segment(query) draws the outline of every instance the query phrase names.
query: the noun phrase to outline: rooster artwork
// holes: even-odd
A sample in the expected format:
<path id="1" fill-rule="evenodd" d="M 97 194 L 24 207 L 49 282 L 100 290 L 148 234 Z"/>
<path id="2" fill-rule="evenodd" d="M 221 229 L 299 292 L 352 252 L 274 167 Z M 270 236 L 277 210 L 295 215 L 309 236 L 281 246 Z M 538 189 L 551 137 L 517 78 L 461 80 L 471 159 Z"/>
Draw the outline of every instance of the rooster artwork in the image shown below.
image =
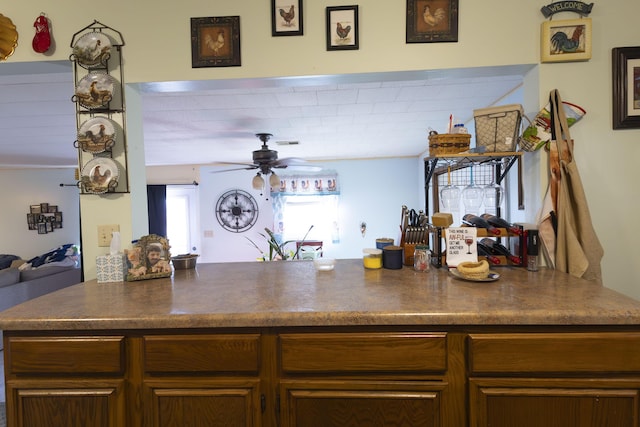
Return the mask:
<path id="1" fill-rule="evenodd" d="M 289 26 L 291 26 L 293 21 L 294 21 L 295 16 L 295 12 L 294 5 L 291 5 L 287 12 L 285 9 L 279 8 L 279 13 L 282 18 L 284 22 L 284 25 Z"/>
<path id="2" fill-rule="evenodd" d="M 214 56 L 218 56 L 221 54 L 221 50 L 225 44 L 224 30 L 219 30 L 215 38 L 209 33 L 205 34 L 204 40 L 204 44 L 212 51 Z"/>
<path id="3" fill-rule="evenodd" d="M 343 26 L 340 22 L 336 22 L 336 33 L 341 41 L 344 41 L 348 37 L 352 27 L 349 25 Z"/>
<path id="4" fill-rule="evenodd" d="M 573 53 L 584 51 L 583 37 L 582 37 L 584 30 L 584 25 L 578 25 L 572 28 L 570 28 L 568 33 L 562 30 L 555 32 L 551 37 L 550 41 L 552 49 L 552 53 L 556 54 Z"/>
<path id="5" fill-rule="evenodd" d="M 433 27 L 445 19 L 446 13 L 443 8 L 435 8 L 435 10 L 432 10 L 431 6 L 428 4 L 424 6 L 423 15 L 423 19 L 425 23 L 431 27 Z"/>

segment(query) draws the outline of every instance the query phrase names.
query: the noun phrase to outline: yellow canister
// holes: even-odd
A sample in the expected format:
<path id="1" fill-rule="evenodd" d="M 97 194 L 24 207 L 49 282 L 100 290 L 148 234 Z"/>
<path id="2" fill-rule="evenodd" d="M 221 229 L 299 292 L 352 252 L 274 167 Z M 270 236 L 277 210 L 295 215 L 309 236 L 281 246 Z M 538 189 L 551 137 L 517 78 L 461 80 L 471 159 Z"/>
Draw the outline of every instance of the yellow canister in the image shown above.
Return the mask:
<path id="1" fill-rule="evenodd" d="M 363 264 L 365 268 L 370 269 L 378 269 L 382 268 L 382 250 L 375 248 L 367 248 L 363 250 Z"/>

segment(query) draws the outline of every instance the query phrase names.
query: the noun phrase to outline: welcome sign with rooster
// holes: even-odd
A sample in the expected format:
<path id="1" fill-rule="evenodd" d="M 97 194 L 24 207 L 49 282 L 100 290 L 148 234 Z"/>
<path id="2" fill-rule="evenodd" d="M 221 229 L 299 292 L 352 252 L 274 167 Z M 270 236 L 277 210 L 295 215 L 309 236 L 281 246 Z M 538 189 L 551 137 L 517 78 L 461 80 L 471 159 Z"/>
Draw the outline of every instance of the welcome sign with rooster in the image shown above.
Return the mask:
<path id="1" fill-rule="evenodd" d="M 593 3 L 589 4 L 578 1 L 558 1 L 542 7 L 541 11 L 545 17 L 549 18 L 556 13 L 565 12 L 574 12 L 580 14 L 582 19 L 564 20 L 548 20 L 542 24 L 541 35 L 541 62 L 558 62 L 585 61 L 591 59 L 591 19 L 586 17 L 592 11 Z"/>

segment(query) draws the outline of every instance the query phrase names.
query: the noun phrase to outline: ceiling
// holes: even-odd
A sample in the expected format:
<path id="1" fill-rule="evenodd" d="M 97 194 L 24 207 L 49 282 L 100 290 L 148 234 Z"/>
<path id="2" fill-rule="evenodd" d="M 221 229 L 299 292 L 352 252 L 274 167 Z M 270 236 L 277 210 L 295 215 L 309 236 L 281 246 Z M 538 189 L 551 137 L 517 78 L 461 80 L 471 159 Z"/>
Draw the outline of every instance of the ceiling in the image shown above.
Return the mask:
<path id="1" fill-rule="evenodd" d="M 251 152 L 261 147 L 255 133 L 265 132 L 274 134 L 269 146 L 279 152 L 279 158 L 298 157 L 313 161 L 418 156 L 427 149 L 427 134 L 430 127 L 444 133 L 451 113 L 459 121 L 473 128 L 473 110 L 500 104 L 522 86 L 523 76 L 533 66 L 508 66 L 452 70 L 373 73 L 349 75 L 134 84 L 141 94 L 146 165 L 214 164 L 220 162 L 251 162 Z M 74 90 L 71 66 L 63 61 L 25 64 L 2 63 L 0 67 L 0 168 L 77 166 L 77 155 L 73 144 L 76 139 L 75 105 L 70 101 Z"/>

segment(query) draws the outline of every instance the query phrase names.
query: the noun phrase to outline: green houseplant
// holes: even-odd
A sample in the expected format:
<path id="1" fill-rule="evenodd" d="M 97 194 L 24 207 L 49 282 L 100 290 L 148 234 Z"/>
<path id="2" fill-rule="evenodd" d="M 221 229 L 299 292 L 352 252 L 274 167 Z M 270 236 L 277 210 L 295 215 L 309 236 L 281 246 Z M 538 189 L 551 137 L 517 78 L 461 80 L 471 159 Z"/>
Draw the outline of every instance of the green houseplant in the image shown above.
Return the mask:
<path id="1" fill-rule="evenodd" d="M 266 240 L 269 246 L 268 255 L 263 252 L 257 244 L 247 237 L 247 240 L 263 255 L 259 259 L 263 261 L 285 260 L 294 259 L 298 256 L 301 245 L 297 247 L 295 252 L 291 250 L 287 250 L 286 247 L 289 243 L 295 242 L 297 240 L 290 240 L 282 242 L 279 242 L 275 234 L 269 228 L 265 227 L 266 235 L 262 233 L 258 233 Z M 312 224 L 301 241 L 303 244 L 313 226 Z"/>

